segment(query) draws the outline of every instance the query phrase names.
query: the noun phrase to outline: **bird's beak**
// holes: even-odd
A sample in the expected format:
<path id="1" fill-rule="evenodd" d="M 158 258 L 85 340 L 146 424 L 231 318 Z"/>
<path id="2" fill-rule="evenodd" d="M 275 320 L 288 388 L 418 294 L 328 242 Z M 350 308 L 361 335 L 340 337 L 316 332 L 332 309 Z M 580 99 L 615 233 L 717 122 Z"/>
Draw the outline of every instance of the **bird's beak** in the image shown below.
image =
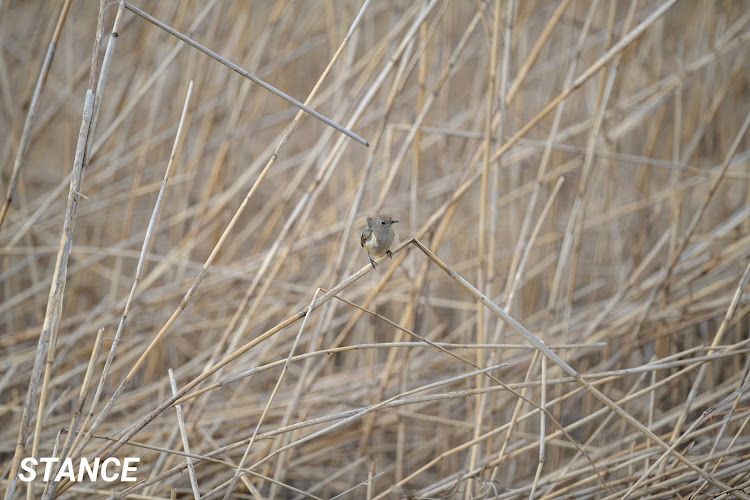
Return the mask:
<path id="1" fill-rule="evenodd" d="M 397 220 L 392 220 L 392 223 L 396 223 L 400 221 Z"/>

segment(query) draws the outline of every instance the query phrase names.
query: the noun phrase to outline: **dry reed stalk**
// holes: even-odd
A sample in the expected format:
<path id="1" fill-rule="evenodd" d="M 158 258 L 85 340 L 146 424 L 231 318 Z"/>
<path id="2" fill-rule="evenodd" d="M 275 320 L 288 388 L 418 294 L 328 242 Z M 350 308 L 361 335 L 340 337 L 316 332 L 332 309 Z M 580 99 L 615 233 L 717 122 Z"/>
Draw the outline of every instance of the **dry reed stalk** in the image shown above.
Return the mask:
<path id="1" fill-rule="evenodd" d="M 42 330 L 40 334 L 34 362 L 33 374 L 29 383 L 13 459 L 9 473 L 9 482 L 4 498 L 13 499 L 18 479 L 16 475 L 26 446 L 30 416 L 35 403 L 43 360 L 46 356 L 44 385 L 36 420 L 41 421 L 47 393 L 49 374 L 54 357 L 59 320 L 62 310 L 62 301 L 66 282 L 68 260 L 72 246 L 72 236 L 81 183 L 85 170 L 85 152 L 93 113 L 95 94 L 94 87 L 96 70 L 98 62 L 98 47 L 103 34 L 104 10 L 104 1 L 100 6 L 89 81 L 73 166 L 65 216 L 57 260 L 47 303 Z M 34 457 L 39 438 L 35 435 L 32 455 Z M 29 484 L 28 495 L 33 491 L 33 484 Z"/>
<path id="2" fill-rule="evenodd" d="M 184 420 L 183 416 L 182 409 L 179 405 L 175 405 L 175 407 L 180 435 L 182 439 L 183 448 L 186 454 L 190 454 L 190 449 Z M 196 500 L 200 500 L 201 497 L 195 474 L 195 471 L 191 457 L 186 456 L 186 465 L 188 469 L 190 479 L 191 487 L 193 491 L 193 495 Z M 177 385 L 174 376 L 174 371 L 170 368 L 168 372 L 169 374 L 170 386 L 173 394 L 177 393 Z"/>
<path id="3" fill-rule="evenodd" d="M 490 148 L 492 143 L 491 139 L 495 132 L 492 127 L 492 119 L 495 107 L 495 92 L 497 73 L 497 52 L 500 27 L 500 0 L 496 0 L 494 7 L 494 20 L 492 27 L 491 49 L 489 53 L 487 84 L 487 99 L 484 128 L 484 144 L 482 162 L 481 191 L 479 201 L 477 260 L 477 284 L 479 288 L 492 296 L 492 289 L 485 283 L 488 272 L 485 252 L 488 245 L 486 239 L 493 240 L 494 230 L 490 228 L 487 221 L 488 199 L 490 172 Z M 477 308 L 477 343 L 487 343 L 487 325 L 484 308 L 478 303 Z M 473 439 L 477 439 L 481 432 L 486 397 L 482 396 L 475 402 L 474 429 Z M 471 447 L 467 467 L 472 470 L 476 465 L 479 450 L 477 445 Z M 473 489 L 473 482 L 471 478 L 467 483 L 464 498 L 468 500 Z M 483 362 L 482 353 L 477 350 L 475 363 L 479 364 Z M 479 378 L 476 385 L 480 388 L 484 381 Z M 504 46 L 509 46 L 507 37 Z M 506 23 L 512 23 L 512 19 L 508 19 Z M 508 7 L 512 10 L 513 2 Z M 504 122 L 505 113 L 503 112 L 502 117 Z M 493 208 L 496 197 L 493 197 Z M 503 62 L 507 62 L 506 56 Z M 496 166 L 493 171 L 497 170 Z"/>
<path id="4" fill-rule="evenodd" d="M 71 5 L 71 0 L 66 0 L 61 9 L 57 23 L 46 53 L 42 67 L 28 108 L 28 112 L 24 124 L 13 166 L 7 194 L 3 205 L 0 209 L 0 228 L 1 228 L 13 199 L 22 167 L 26 154 L 39 107 L 41 94 L 46 82 L 62 29 Z"/>
<path id="5" fill-rule="evenodd" d="M 252 81 L 266 90 L 278 96 L 328 125 L 350 137 L 365 146 L 369 146 L 368 142 L 349 130 L 336 123 L 288 95 L 270 85 L 223 57 L 167 25 L 140 9 L 127 2 L 121 2 L 127 9 L 159 27 L 194 48 L 215 59 L 244 77 Z"/>
<path id="6" fill-rule="evenodd" d="M 140 282 L 145 262 L 145 256 L 148 250 L 170 176 L 182 137 L 183 126 L 185 122 L 193 90 L 193 82 L 191 81 L 188 88 L 180 120 L 169 159 L 161 185 L 148 225 L 141 250 L 133 282 L 122 313 L 120 317 L 111 348 L 104 365 L 89 413 L 81 428 L 86 429 L 99 400 L 115 354 L 137 288 Z M 78 435 L 71 448 L 74 455 L 80 453 L 80 448 L 86 445 L 89 436 L 98 426 L 97 418 L 83 435 Z M 79 441 L 80 436 L 84 438 Z M 102 411 L 100 415 L 106 413 Z"/>

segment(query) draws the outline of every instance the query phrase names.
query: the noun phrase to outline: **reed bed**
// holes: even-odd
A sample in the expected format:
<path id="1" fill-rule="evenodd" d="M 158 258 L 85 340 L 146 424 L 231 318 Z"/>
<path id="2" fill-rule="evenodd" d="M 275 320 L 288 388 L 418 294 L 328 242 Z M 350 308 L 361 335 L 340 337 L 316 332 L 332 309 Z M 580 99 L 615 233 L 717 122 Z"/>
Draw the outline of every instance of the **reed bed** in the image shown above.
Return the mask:
<path id="1" fill-rule="evenodd" d="M 368 498 L 596 498 L 750 498 L 750 301 L 746 292 L 750 263 L 750 2 L 667 1 L 383 1 L 38 1 L 0 2 L 0 194 L 0 473 L 0 488 L 6 499 L 35 498 Z M 17 480 L 21 458 L 138 457 L 137 482 Z M 382 257 L 374 270 L 358 240 L 366 216 L 384 212 L 399 220 L 392 259 Z"/>

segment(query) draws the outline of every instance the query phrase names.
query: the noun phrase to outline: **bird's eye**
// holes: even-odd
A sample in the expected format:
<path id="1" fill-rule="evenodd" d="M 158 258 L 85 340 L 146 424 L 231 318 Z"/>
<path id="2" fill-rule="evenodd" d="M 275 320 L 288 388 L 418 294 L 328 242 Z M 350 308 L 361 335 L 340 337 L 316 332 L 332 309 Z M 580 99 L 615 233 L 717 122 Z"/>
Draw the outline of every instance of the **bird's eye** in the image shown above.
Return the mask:
<path id="1" fill-rule="evenodd" d="M 385 221 L 381 221 L 381 224 L 384 225 L 385 225 Z"/>

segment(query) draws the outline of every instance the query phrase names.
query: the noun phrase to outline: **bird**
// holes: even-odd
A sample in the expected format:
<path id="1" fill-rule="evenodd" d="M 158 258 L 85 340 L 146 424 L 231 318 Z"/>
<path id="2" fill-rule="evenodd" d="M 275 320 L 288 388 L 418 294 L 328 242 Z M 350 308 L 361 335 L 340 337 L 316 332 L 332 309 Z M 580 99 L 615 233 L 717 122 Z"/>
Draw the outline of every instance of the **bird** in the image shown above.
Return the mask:
<path id="1" fill-rule="evenodd" d="M 392 252 L 389 250 L 396 236 L 391 225 L 399 221 L 393 219 L 390 215 L 380 214 L 373 217 L 367 217 L 367 227 L 361 232 L 361 246 L 365 248 L 373 268 L 375 268 L 375 263 L 372 258 L 372 255 L 378 256 L 387 255 L 392 258 Z"/>

